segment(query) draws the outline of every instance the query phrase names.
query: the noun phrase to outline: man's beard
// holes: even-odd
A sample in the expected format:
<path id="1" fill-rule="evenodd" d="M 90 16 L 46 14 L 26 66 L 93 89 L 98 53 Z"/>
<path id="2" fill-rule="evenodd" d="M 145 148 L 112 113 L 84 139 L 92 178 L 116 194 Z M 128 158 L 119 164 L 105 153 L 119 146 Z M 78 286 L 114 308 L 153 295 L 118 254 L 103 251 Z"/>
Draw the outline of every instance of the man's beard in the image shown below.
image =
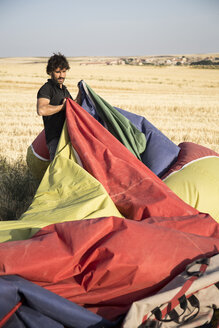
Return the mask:
<path id="1" fill-rule="evenodd" d="M 53 80 L 60 84 L 63 84 L 65 79 L 63 78 L 56 78 L 52 72 L 51 78 L 52 77 Z"/>

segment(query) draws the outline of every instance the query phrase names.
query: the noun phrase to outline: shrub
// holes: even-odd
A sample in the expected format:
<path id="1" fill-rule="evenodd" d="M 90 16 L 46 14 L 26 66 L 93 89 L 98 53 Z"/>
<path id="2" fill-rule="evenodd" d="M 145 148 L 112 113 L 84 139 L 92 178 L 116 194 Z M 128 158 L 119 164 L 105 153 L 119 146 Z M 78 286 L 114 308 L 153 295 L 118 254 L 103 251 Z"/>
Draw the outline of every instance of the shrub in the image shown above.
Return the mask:
<path id="1" fill-rule="evenodd" d="M 203 59 L 205 60 L 201 60 L 196 62 L 193 62 L 189 65 L 193 66 L 195 65 L 202 66 L 218 66 L 219 64 L 219 62 L 217 62 L 207 59 Z"/>
<path id="2" fill-rule="evenodd" d="M 18 160 L 14 164 L 9 164 L 5 158 L 0 157 L 0 220 L 14 220 L 19 219 L 21 215 L 25 212 L 31 203 L 34 195 L 39 185 L 39 181 L 34 178 L 31 173 L 22 159 Z"/>

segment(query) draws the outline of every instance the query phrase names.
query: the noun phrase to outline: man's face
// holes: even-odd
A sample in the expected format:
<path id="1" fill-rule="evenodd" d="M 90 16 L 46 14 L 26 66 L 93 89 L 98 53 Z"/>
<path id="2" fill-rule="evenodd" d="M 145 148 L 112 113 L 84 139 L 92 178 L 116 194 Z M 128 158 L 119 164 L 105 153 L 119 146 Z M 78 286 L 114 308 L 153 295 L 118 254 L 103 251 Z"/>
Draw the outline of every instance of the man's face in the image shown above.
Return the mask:
<path id="1" fill-rule="evenodd" d="M 62 85 L 64 82 L 66 75 L 66 69 L 65 69 L 58 68 L 54 70 L 51 74 L 51 78 L 62 86 Z"/>

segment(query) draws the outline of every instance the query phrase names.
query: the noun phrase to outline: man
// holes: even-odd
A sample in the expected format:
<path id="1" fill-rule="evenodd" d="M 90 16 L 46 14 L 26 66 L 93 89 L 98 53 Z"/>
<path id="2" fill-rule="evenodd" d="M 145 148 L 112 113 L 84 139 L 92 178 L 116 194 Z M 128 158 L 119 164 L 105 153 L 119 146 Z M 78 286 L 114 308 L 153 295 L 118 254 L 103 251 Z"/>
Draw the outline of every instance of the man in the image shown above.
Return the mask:
<path id="1" fill-rule="evenodd" d="M 49 58 L 46 71 L 51 77 L 39 90 L 37 94 L 37 111 L 38 115 L 43 116 L 44 127 L 45 129 L 46 141 L 48 148 L 50 156 L 50 160 L 54 159 L 55 154 L 58 143 L 65 120 L 65 106 L 66 98 L 72 98 L 64 83 L 66 77 L 66 73 L 70 68 L 69 64 L 65 56 L 59 53 L 55 54 Z M 75 101 L 79 102 L 79 93 Z"/>

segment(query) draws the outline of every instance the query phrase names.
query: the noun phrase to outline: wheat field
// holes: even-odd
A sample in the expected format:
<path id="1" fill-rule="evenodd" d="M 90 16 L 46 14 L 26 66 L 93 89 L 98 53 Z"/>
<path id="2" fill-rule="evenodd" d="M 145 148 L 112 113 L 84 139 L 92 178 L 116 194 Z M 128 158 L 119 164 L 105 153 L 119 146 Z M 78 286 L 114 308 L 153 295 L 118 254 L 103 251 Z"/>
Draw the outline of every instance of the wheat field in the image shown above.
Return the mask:
<path id="1" fill-rule="evenodd" d="M 94 91 L 107 100 L 110 104 L 143 116 L 159 129 L 169 138 L 177 144 L 184 141 L 191 141 L 207 147 L 219 152 L 219 75 L 216 69 L 199 69 L 188 67 L 180 67 L 172 66 L 162 67 L 119 65 L 112 66 L 103 64 L 85 64 L 87 58 L 68 58 L 71 68 L 67 75 L 65 84 L 74 98 L 77 93 L 77 83 L 83 79 Z M 12 162 L 20 158 L 25 159 L 27 148 L 43 128 L 42 118 L 36 114 L 36 95 L 38 90 L 46 81 L 48 77 L 45 70 L 48 58 L 0 58 L 0 72 L 1 76 L 0 85 L 0 155 Z"/>

